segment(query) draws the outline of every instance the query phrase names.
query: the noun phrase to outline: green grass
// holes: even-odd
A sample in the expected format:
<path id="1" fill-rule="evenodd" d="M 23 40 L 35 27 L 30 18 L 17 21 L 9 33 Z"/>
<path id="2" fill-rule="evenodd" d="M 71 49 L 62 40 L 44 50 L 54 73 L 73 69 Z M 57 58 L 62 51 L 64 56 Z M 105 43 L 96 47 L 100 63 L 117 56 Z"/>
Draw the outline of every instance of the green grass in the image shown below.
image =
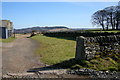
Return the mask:
<path id="1" fill-rule="evenodd" d="M 84 31 L 95 32 L 114 32 L 112 33 L 120 32 L 120 30 L 110 30 L 112 29 L 108 30 L 102 31 L 99 29 L 88 29 L 90 30 L 86 30 Z"/>
<path id="2" fill-rule="evenodd" d="M 14 37 L 10 37 L 6 39 L 0 39 L 0 42 L 2 42 L 6 43 L 14 41 L 16 39 Z"/>
<path id="3" fill-rule="evenodd" d="M 106 58 L 102 59 L 104 58 L 93 59 L 89 61 L 90 63 L 86 65 L 90 66 L 88 67 L 96 70 L 110 70 L 110 68 L 116 68 L 115 70 L 117 70 L 117 61 L 116 63 L 112 58 L 108 57 Z"/>
<path id="4" fill-rule="evenodd" d="M 103 55 L 99 56 L 98 56 L 92 59 L 87 61 L 87 60 L 82 61 L 82 64 L 80 60 L 79 63 L 76 63 L 79 65 L 71 67 L 74 68 L 76 67 L 79 68 L 77 67 L 81 68 L 81 66 L 87 68 L 98 70 L 107 71 L 105 70 L 114 71 L 120 71 L 120 62 L 119 64 L 120 60 L 120 52 L 116 53 L 112 53 L 112 56 L 108 56 L 107 54 L 110 54 L 108 53 L 107 52 L 106 56 L 101 56 Z"/>
<path id="5" fill-rule="evenodd" d="M 75 57 L 76 42 L 72 40 L 61 39 L 59 38 L 48 37 L 40 35 L 37 35 L 31 38 L 34 39 L 38 41 L 39 41 L 40 45 L 38 49 L 37 48 L 36 53 L 40 55 L 41 58 L 40 58 L 44 63 L 49 64 L 54 64 L 59 63 L 65 60 L 68 60 Z"/>
<path id="6" fill-rule="evenodd" d="M 46 64 L 52 65 L 54 64 L 55 66 L 54 67 L 71 68 L 71 69 L 82 68 L 86 68 L 98 70 L 103 70 L 103 71 L 107 70 L 114 71 L 114 70 L 119 71 L 120 69 L 120 62 L 119 64 L 120 58 L 120 54 L 118 53 L 117 55 L 117 53 L 112 55 L 111 57 L 106 55 L 107 56 L 103 56 L 101 55 L 100 57 L 100 54 L 94 58 L 90 60 L 86 61 L 88 60 L 76 60 L 74 59 L 75 57 L 76 42 L 74 40 L 60 39 L 61 38 L 48 37 L 41 35 L 35 35 L 37 36 L 33 36 L 32 39 L 34 39 L 38 41 L 39 41 L 39 47 L 36 51 L 36 53 L 40 55 L 40 60 Z"/>

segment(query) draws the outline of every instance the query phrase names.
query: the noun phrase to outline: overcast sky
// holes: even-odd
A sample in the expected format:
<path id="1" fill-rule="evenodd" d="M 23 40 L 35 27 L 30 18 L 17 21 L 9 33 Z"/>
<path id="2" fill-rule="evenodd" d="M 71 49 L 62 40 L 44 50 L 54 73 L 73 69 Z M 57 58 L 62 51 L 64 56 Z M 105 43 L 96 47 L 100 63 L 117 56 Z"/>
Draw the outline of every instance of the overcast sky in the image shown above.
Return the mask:
<path id="1" fill-rule="evenodd" d="M 45 26 L 66 26 L 70 28 L 96 28 L 92 26 L 90 21 L 91 19 L 92 14 L 98 10 L 104 9 L 106 7 L 113 6 L 119 4 L 116 2 L 2 2 L 2 19 L 4 19 L 11 20 L 14 24 L 14 28 L 22 28 L 38 26 L 44 27 Z"/>

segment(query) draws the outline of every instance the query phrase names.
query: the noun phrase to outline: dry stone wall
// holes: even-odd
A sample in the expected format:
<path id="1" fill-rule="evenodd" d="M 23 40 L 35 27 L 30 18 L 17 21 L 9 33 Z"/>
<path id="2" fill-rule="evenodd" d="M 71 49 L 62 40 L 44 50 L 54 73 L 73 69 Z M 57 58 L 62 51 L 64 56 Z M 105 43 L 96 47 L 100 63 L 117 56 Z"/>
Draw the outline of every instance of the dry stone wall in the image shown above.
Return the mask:
<path id="1" fill-rule="evenodd" d="M 114 51 L 114 53 L 116 53 L 120 52 L 120 35 L 112 35 L 108 36 L 104 36 L 90 37 L 82 37 L 84 36 L 77 37 L 77 43 L 76 50 L 76 54 L 75 58 L 78 59 L 90 59 L 96 56 L 97 54 L 98 53 L 103 52 L 107 52 Z"/>

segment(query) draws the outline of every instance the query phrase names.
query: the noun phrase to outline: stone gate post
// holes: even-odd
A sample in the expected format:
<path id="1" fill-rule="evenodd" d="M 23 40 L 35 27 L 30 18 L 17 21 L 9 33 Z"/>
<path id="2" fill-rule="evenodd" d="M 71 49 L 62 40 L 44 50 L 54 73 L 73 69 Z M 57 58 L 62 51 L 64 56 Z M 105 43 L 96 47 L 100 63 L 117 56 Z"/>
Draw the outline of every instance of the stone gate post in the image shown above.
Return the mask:
<path id="1" fill-rule="evenodd" d="M 84 45 L 85 37 L 81 36 L 79 37 L 77 37 L 76 44 L 76 52 L 75 59 L 78 60 L 82 60 L 86 59 L 85 52 L 85 46 Z"/>

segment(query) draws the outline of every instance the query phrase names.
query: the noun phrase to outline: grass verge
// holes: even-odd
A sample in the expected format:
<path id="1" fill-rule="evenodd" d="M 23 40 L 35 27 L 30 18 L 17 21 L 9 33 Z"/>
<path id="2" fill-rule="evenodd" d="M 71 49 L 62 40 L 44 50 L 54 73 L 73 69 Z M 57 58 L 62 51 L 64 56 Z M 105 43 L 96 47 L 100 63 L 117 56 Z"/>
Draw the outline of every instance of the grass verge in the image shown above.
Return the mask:
<path id="1" fill-rule="evenodd" d="M 5 42 L 5 43 L 14 41 L 16 39 L 14 37 L 10 37 L 6 39 L 0 39 L 0 42 Z"/>
<path id="2" fill-rule="evenodd" d="M 36 51 L 37 54 L 39 54 L 41 58 L 40 58 L 44 63 L 49 64 L 54 64 L 59 63 L 65 60 L 69 60 L 70 58 L 74 58 L 75 54 L 76 44 L 76 42 L 72 40 L 60 39 L 58 38 L 48 37 L 40 35 L 37 35 L 31 38 L 34 39 L 40 42 L 40 46 L 39 47 Z"/>

